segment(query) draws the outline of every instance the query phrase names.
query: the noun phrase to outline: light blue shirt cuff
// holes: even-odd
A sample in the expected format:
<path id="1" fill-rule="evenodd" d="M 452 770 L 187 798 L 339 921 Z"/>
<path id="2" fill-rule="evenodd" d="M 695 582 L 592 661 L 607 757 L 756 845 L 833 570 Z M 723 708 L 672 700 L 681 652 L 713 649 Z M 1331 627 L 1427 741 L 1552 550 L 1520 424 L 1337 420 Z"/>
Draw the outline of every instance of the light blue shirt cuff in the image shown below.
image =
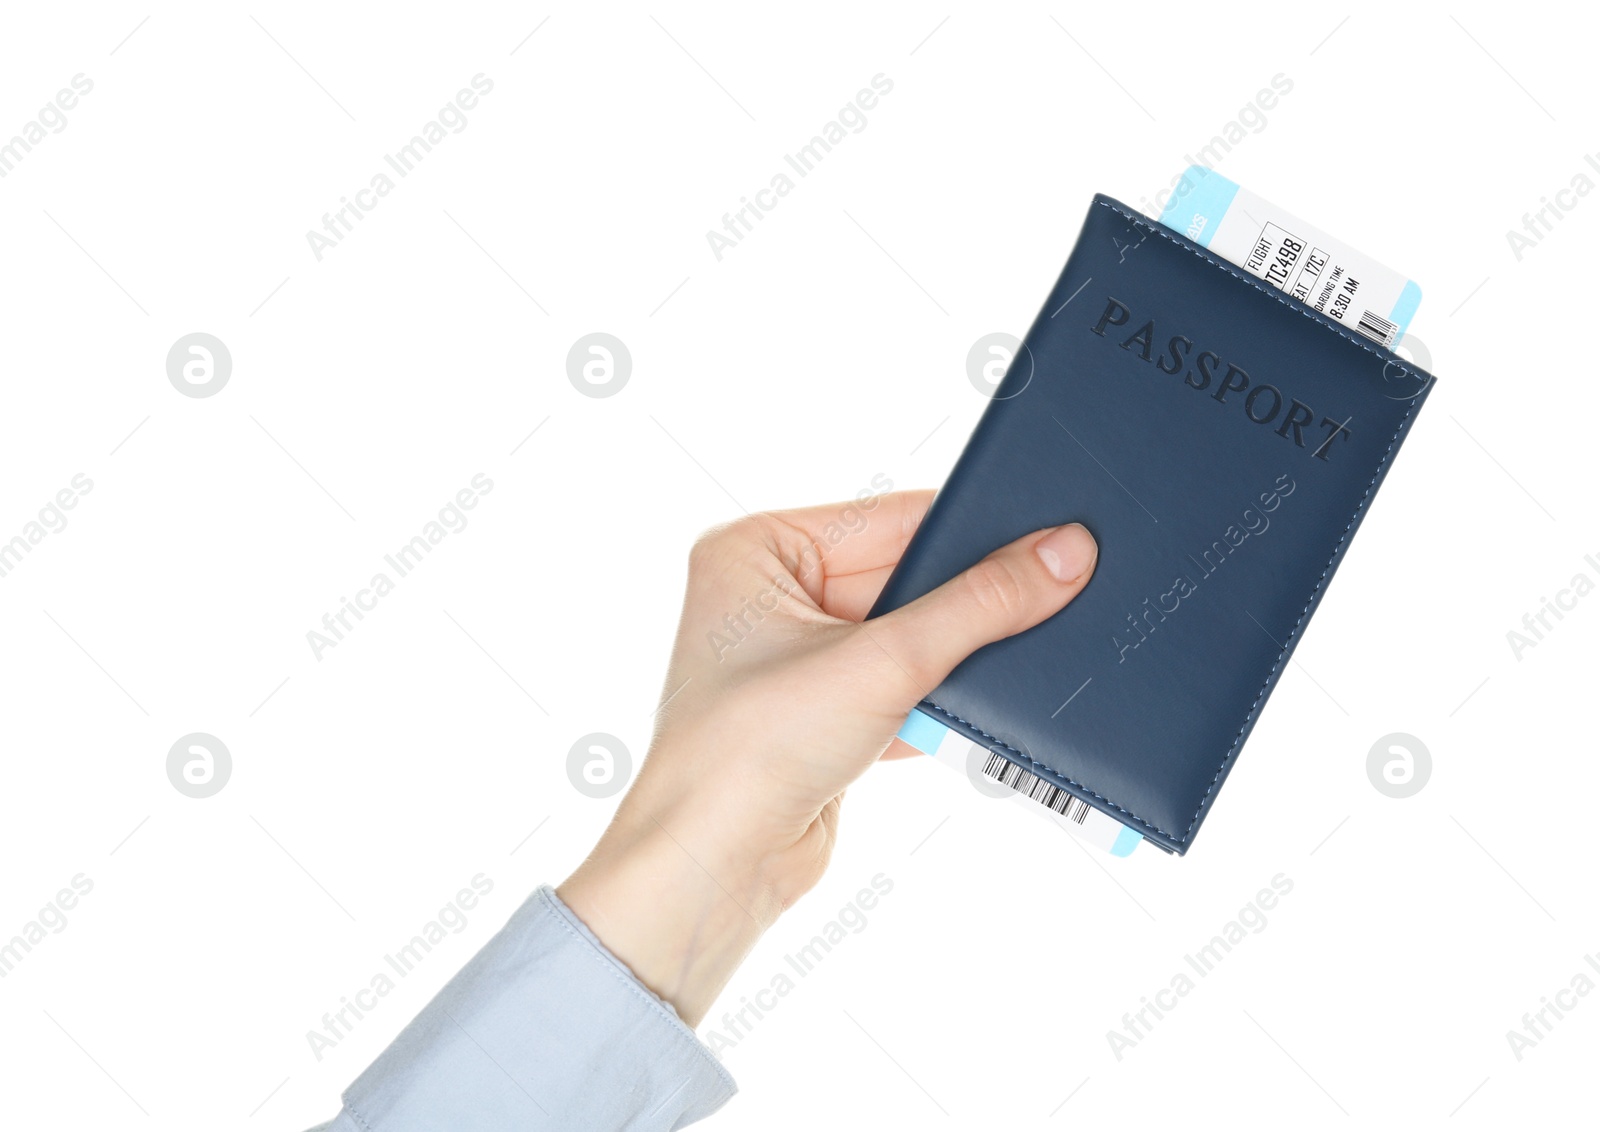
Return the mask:
<path id="1" fill-rule="evenodd" d="M 648 991 L 549 888 L 543 885 L 515 912 L 505 927 L 461 970 L 343 1095 L 344 1107 L 327 1132 L 505 1132 L 509 1130 L 668 1130 L 682 1128 L 718 1110 L 738 1089 L 731 1076 L 670 1005 Z"/>

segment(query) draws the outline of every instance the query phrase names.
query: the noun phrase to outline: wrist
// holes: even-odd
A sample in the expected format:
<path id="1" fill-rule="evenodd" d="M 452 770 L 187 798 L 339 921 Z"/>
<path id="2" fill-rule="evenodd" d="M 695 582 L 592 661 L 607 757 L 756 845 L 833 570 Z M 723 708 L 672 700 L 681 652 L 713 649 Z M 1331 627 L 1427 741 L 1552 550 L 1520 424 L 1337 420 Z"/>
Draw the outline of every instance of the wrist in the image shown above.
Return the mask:
<path id="1" fill-rule="evenodd" d="M 697 1025 L 747 953 L 782 910 L 783 903 L 758 863 L 726 847 L 695 821 L 668 813 L 658 816 L 626 803 L 587 860 L 557 890 L 562 899 L 647 988 L 672 1005 L 689 1026 Z"/>

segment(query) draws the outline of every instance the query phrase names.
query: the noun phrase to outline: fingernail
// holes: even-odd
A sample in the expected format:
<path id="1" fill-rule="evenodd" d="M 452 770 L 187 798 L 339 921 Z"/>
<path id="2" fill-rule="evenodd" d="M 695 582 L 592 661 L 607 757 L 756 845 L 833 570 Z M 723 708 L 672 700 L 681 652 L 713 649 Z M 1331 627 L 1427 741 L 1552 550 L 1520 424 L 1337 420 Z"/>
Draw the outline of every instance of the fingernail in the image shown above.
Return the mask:
<path id="1" fill-rule="evenodd" d="M 1071 582 L 1081 577 L 1094 563 L 1098 552 L 1097 543 L 1084 526 L 1074 523 L 1054 530 L 1037 543 L 1035 549 L 1047 569 L 1059 582 Z"/>

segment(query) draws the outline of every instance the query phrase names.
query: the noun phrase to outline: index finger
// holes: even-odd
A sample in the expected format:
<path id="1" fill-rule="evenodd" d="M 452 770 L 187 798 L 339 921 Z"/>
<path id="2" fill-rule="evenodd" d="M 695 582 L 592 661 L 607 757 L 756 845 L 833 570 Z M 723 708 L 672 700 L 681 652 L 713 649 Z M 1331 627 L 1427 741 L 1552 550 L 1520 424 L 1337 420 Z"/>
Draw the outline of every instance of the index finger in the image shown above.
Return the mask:
<path id="1" fill-rule="evenodd" d="M 797 574 L 819 568 L 823 577 L 830 579 L 894 566 L 920 524 L 935 494 L 932 490 L 924 489 L 889 493 L 846 502 L 770 512 L 770 516 L 797 532 L 807 545 L 805 560 L 795 564 Z"/>

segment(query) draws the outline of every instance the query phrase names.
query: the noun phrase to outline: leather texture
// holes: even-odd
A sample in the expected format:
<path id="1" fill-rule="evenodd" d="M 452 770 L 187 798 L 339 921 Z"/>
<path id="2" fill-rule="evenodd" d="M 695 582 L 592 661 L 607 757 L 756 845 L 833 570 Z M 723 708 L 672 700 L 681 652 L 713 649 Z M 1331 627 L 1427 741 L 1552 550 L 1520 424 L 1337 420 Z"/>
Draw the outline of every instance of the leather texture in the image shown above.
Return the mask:
<path id="1" fill-rule="evenodd" d="M 1189 849 L 1433 384 L 1433 377 L 1357 334 L 1353 328 L 1314 311 L 1109 197 L 1095 196 L 1075 249 L 990 404 L 869 616 L 899 607 L 961 573 L 994 549 L 1033 530 L 1078 521 L 1094 532 L 1101 550 L 1095 576 L 1071 606 L 1035 629 L 979 650 L 926 697 L 923 708 L 963 734 L 1126 823 L 1169 852 Z"/>

